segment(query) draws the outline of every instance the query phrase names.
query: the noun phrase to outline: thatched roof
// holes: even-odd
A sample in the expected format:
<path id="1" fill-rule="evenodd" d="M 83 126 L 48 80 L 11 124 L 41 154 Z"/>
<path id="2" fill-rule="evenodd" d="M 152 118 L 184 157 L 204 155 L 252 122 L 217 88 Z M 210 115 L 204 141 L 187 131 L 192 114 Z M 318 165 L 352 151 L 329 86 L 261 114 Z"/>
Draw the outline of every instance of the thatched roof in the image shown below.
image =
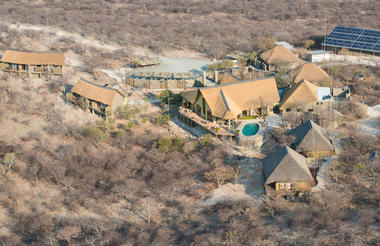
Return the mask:
<path id="1" fill-rule="evenodd" d="M 276 46 L 276 47 L 264 52 L 263 53 L 259 55 L 261 59 L 265 61 L 268 64 L 277 64 L 298 63 L 303 63 L 303 61 L 296 55 L 285 47 L 283 46 Z"/>
<path id="2" fill-rule="evenodd" d="M 270 184 L 276 182 L 310 182 L 314 180 L 311 174 L 305 157 L 293 150 L 286 146 L 285 146 L 272 153 L 262 160 L 265 184 Z"/>
<path id="3" fill-rule="evenodd" d="M 64 65 L 65 58 L 63 53 L 59 53 L 37 52 L 25 52 L 21 51 L 7 50 L 4 54 L 1 59 L 1 62 L 18 64 L 29 65 Z"/>
<path id="4" fill-rule="evenodd" d="M 318 100 L 318 87 L 315 85 L 307 81 L 303 80 L 303 81 L 294 85 L 286 91 L 284 93 L 282 97 L 280 109 L 284 109 L 288 107 L 292 107 L 296 106 L 305 105 L 311 103 L 317 102 Z"/>
<path id="5" fill-rule="evenodd" d="M 87 81 L 81 78 L 74 86 L 71 91 L 72 92 L 77 94 L 85 98 L 100 102 L 107 105 L 111 106 L 114 98 L 117 94 L 119 94 L 124 97 L 125 97 L 124 93 L 118 90 L 111 88 L 104 87 L 100 85 Z"/>
<path id="6" fill-rule="evenodd" d="M 273 78 L 268 78 L 259 80 L 243 81 L 216 86 L 215 87 L 201 88 L 200 92 L 206 101 L 211 110 L 213 116 L 224 119 L 235 119 L 243 110 L 252 109 L 257 107 L 273 105 L 278 102 L 280 98 L 278 93 L 275 79 Z"/>
<path id="7" fill-rule="evenodd" d="M 322 69 L 316 65 L 311 63 L 307 63 L 309 64 L 304 64 L 295 69 L 293 73 L 294 75 L 294 83 L 298 83 L 298 82 L 302 81 L 302 79 L 312 82 L 330 82 L 331 80 L 330 76 Z"/>
<path id="8" fill-rule="evenodd" d="M 189 102 L 193 104 L 195 103 L 198 97 L 199 91 L 198 89 L 185 89 L 185 90 L 181 92 L 181 96 L 187 100 Z"/>
<path id="9" fill-rule="evenodd" d="M 211 110 L 213 116 L 224 119 L 235 119 L 243 110 L 252 109 L 257 107 L 273 105 L 279 101 L 279 96 L 274 78 L 266 78 L 266 79 L 247 81 L 241 81 L 218 86 L 195 89 L 184 90 L 181 94 L 186 100 L 192 103 L 195 103 L 199 95 L 203 96 Z"/>
<path id="10" fill-rule="evenodd" d="M 321 127 L 314 122 L 309 120 L 301 124 L 292 130 L 291 134 L 295 136 L 295 142 L 292 147 L 298 152 L 305 152 L 324 151 L 328 151 L 335 150 L 329 139 L 326 130 Z"/>
<path id="11" fill-rule="evenodd" d="M 221 75 L 220 84 L 222 85 L 235 82 L 241 81 L 241 80 L 232 74 L 228 72 L 224 72 L 222 76 Z"/>

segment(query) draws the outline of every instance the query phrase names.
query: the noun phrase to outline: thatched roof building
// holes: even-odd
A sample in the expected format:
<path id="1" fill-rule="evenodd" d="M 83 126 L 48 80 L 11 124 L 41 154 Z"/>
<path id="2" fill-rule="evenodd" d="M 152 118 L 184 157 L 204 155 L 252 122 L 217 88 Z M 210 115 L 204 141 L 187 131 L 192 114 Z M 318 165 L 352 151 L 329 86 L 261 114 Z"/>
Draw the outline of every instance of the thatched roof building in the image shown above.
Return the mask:
<path id="1" fill-rule="evenodd" d="M 294 77 L 294 83 L 298 83 L 302 81 L 302 80 L 306 80 L 313 83 L 324 85 L 331 82 L 331 79 L 329 75 L 322 69 L 318 66 L 314 64 L 310 63 L 308 63 L 302 65 L 295 69 L 293 73 Z"/>
<path id="2" fill-rule="evenodd" d="M 286 91 L 284 93 L 282 96 L 281 105 L 279 109 L 284 110 L 288 108 L 298 107 L 302 107 L 307 105 L 311 103 L 314 103 L 318 101 L 318 87 L 315 85 L 305 80 L 294 85 Z"/>
<path id="3" fill-rule="evenodd" d="M 266 63 L 272 65 L 277 65 L 291 63 L 303 63 L 303 61 L 295 54 L 283 46 L 276 46 L 276 47 L 266 51 L 259 55 L 262 60 Z"/>
<path id="4" fill-rule="evenodd" d="M 11 50 L 7 50 L 2 56 L 0 61 L 4 63 L 20 64 L 25 65 L 52 65 L 63 66 L 65 62 L 65 58 L 63 53 L 59 53 L 39 52 L 28 52 Z"/>
<path id="5" fill-rule="evenodd" d="M 228 84 L 231 83 L 241 81 L 241 80 L 232 74 L 228 72 L 224 72 L 222 75 L 219 84 L 220 82 L 220 85 Z"/>
<path id="6" fill-rule="evenodd" d="M 311 174 L 305 157 L 288 147 L 285 146 L 270 154 L 265 159 L 264 157 L 262 164 L 265 183 L 268 185 L 274 183 L 283 183 L 306 182 L 312 182 L 313 178 Z"/>
<path id="7" fill-rule="evenodd" d="M 329 139 L 326 130 L 321 127 L 314 122 L 309 120 L 298 126 L 292 130 L 291 134 L 295 136 L 295 142 L 292 146 L 297 152 L 306 154 L 313 152 L 327 152 L 331 153 L 330 155 L 334 152 L 334 148 Z"/>
<path id="8" fill-rule="evenodd" d="M 84 98 L 98 102 L 102 103 L 108 106 L 112 106 L 112 109 L 122 105 L 125 97 L 125 94 L 119 90 L 113 88 L 109 88 L 90 82 L 85 80 L 81 78 L 74 86 L 71 90 L 71 92 L 76 94 Z"/>
<path id="9" fill-rule="evenodd" d="M 272 106 L 280 101 L 279 95 L 277 89 L 275 78 L 265 78 L 267 79 L 234 82 L 213 87 L 208 87 L 183 91 L 181 94 L 186 100 L 192 104 L 196 103 L 201 96 L 204 99 L 208 107 L 211 111 L 212 116 L 226 120 L 231 119 L 236 119 L 243 111 L 263 107 Z"/>

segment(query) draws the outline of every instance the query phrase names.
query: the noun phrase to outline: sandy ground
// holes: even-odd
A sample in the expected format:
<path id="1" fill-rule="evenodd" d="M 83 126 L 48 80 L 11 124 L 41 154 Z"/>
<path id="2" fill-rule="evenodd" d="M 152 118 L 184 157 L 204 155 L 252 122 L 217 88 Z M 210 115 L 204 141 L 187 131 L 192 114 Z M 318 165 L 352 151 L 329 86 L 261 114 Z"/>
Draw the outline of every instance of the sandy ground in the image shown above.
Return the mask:
<path id="1" fill-rule="evenodd" d="M 161 55 L 165 57 L 171 58 L 182 57 L 193 58 L 202 59 L 206 59 L 204 54 L 190 50 L 186 49 L 181 49 L 183 50 L 167 50 L 163 51 Z"/>
<path id="2" fill-rule="evenodd" d="M 84 37 L 77 33 L 73 33 L 62 30 L 55 27 L 35 25 L 23 24 L 11 24 L 2 22 L 1 24 L 8 26 L 8 28 L 12 29 L 21 30 L 29 30 L 34 31 L 43 32 L 49 35 L 49 42 L 53 43 L 57 41 L 58 39 L 63 38 L 70 39 L 78 43 L 91 47 L 103 50 L 107 50 L 112 51 L 124 48 L 115 44 L 106 44 L 91 37 Z M 55 39 L 52 39 L 53 34 L 55 37 Z"/>
<path id="3" fill-rule="evenodd" d="M 125 47 L 126 46 L 121 46 L 115 43 L 109 42 L 106 43 L 95 39 L 94 37 L 88 36 L 83 36 L 79 33 L 69 32 L 56 27 L 38 25 L 24 24 L 19 23 L 15 24 L 8 23 L 4 22 L 0 22 L 1 25 L 4 25 L 11 29 L 20 30 L 27 30 L 46 33 L 45 34 L 50 38 L 46 40 L 45 46 L 50 46 L 57 41 L 62 38 L 69 39 L 79 44 L 105 51 L 111 51 L 122 50 L 127 48 L 129 52 L 133 55 L 138 56 L 153 56 L 157 54 L 155 54 L 147 48 L 131 46 Z M 185 49 L 172 49 L 163 51 L 161 55 L 165 57 L 175 58 L 176 57 L 188 57 L 200 59 L 205 59 L 203 54 L 193 51 Z"/>
<path id="4" fill-rule="evenodd" d="M 204 203 L 204 205 L 211 205 L 228 200 L 247 200 L 259 204 L 263 202 L 265 193 L 263 184 L 261 162 L 261 158 L 263 157 L 260 153 L 247 149 L 246 153 L 234 150 L 234 154 L 239 161 L 241 172 L 240 176 L 236 184 L 232 183 L 228 183 L 221 186 L 211 191 L 208 199 Z"/>
<path id="5" fill-rule="evenodd" d="M 138 71 L 161 72 L 187 72 L 200 73 L 207 70 L 207 66 L 212 63 L 210 60 L 205 59 L 182 57 L 167 57 L 161 56 L 158 58 L 162 60 L 162 64 L 158 66 L 155 66 L 143 68 L 138 69 Z"/>
<path id="6" fill-rule="evenodd" d="M 329 66 L 334 66 L 339 64 L 343 65 L 347 65 L 351 64 L 354 65 L 358 64 L 357 65 L 375 66 L 380 66 L 380 58 L 374 57 L 351 56 L 344 55 L 330 55 L 328 60 L 324 62 L 324 65 Z"/>
<path id="7" fill-rule="evenodd" d="M 244 185 L 240 184 L 227 183 L 227 184 L 221 186 L 215 189 L 210 192 L 210 198 L 209 198 L 202 204 L 207 206 L 211 205 L 214 205 L 220 202 L 234 200 L 246 200 L 255 201 L 252 197 L 247 194 L 246 190 Z"/>
<path id="8" fill-rule="evenodd" d="M 380 105 L 375 105 L 377 106 L 369 107 L 368 108 L 368 117 L 362 120 L 358 123 L 358 125 L 364 133 L 366 133 L 370 135 L 380 135 Z"/>

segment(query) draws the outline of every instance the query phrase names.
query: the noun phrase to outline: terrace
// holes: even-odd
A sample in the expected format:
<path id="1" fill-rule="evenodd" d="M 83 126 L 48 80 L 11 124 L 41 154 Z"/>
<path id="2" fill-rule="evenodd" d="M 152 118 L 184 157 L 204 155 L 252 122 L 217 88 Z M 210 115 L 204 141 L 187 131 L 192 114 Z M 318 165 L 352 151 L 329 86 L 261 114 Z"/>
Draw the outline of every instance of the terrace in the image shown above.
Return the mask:
<path id="1" fill-rule="evenodd" d="M 180 120 L 193 127 L 196 125 L 198 125 L 204 129 L 211 134 L 217 137 L 228 138 L 233 138 L 235 137 L 235 133 L 233 133 L 219 124 L 218 124 L 214 122 L 208 121 L 202 118 L 194 112 L 188 109 L 186 109 L 182 107 L 180 107 L 178 111 L 178 116 Z"/>

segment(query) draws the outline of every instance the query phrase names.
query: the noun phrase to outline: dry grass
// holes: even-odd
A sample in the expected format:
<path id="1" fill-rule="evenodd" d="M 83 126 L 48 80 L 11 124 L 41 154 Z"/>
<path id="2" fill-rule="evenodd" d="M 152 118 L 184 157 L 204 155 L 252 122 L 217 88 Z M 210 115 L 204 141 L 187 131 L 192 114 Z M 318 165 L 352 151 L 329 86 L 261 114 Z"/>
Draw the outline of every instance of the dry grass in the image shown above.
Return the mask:
<path id="1" fill-rule="evenodd" d="M 249 51 L 258 47 L 258 40 L 266 36 L 275 36 L 279 39 L 289 41 L 294 40 L 301 45 L 308 39 L 320 40 L 324 33 L 324 22 L 326 14 L 328 18 L 328 31 L 338 24 L 379 29 L 378 18 L 379 6 L 376 0 L 364 1 L 346 1 L 342 2 L 325 0 L 309 1 L 298 0 L 294 1 L 281 0 L 283 1 L 271 0 L 263 2 L 239 0 L 214 0 L 203 2 L 198 0 L 186 1 L 149 0 L 131 1 L 121 1 L 117 0 L 109 1 L 98 0 L 90 1 L 36 1 L 32 4 L 26 0 L 16 5 L 10 0 L 4 0 L 0 12 L 0 20 L 41 25 L 53 25 L 68 31 L 73 31 L 87 37 L 91 36 L 98 40 L 106 42 L 112 41 L 124 47 L 132 45 L 146 47 L 156 52 L 160 52 L 168 48 L 186 48 L 206 53 L 212 56 L 235 50 Z"/>

